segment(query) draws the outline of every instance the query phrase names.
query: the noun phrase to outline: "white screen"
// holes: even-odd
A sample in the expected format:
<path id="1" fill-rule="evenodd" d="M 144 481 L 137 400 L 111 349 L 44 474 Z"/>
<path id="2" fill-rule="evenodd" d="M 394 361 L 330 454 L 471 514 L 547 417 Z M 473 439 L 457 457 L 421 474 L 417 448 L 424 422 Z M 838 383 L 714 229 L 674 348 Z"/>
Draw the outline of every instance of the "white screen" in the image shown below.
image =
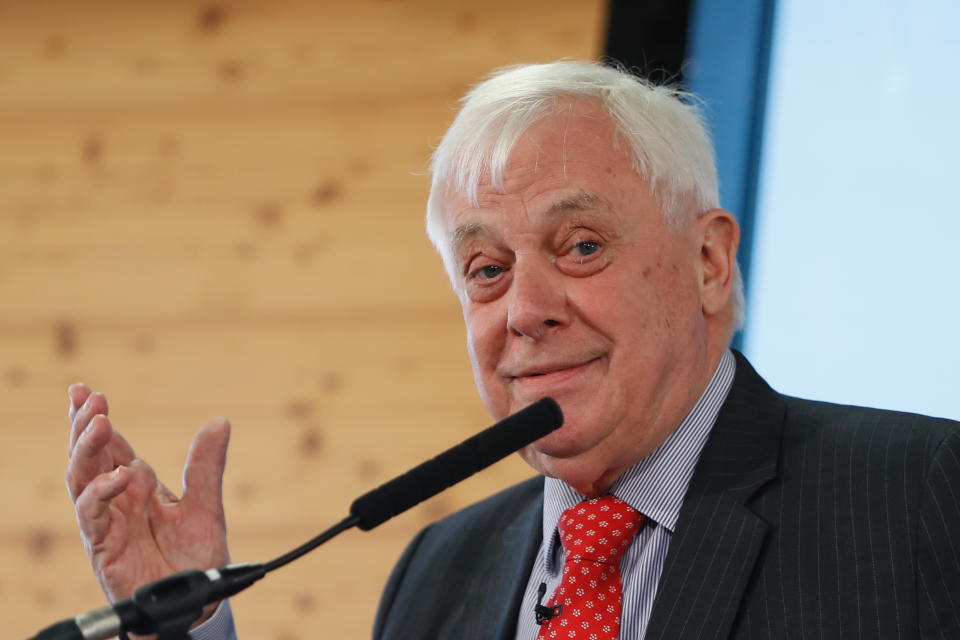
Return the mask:
<path id="1" fill-rule="evenodd" d="M 960 276 L 960 213 L 955 190 L 960 169 L 960 2 L 779 0 L 772 53 L 770 89 L 757 210 L 744 350 L 763 376 L 780 392 L 816 399 L 905 410 L 960 419 Z"/>

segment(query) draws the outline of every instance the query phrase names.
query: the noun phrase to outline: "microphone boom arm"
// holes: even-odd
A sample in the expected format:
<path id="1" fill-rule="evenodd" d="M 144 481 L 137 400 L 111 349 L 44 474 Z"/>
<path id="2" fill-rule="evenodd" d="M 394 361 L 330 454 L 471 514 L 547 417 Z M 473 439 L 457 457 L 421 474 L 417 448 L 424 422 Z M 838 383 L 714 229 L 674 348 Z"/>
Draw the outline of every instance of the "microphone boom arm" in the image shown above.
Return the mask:
<path id="1" fill-rule="evenodd" d="M 552 398 L 544 398 L 461 443 L 356 499 L 351 506 L 349 516 L 306 543 L 266 564 L 238 563 L 204 571 L 195 569 L 177 573 L 140 587 L 131 598 L 54 624 L 39 632 L 30 640 L 103 640 L 128 632 L 146 635 L 158 634 L 157 640 L 189 640 L 188 629 L 202 615 L 203 607 L 246 589 L 269 572 L 288 564 L 344 531 L 356 526 L 366 531 L 440 492 L 560 427 L 563 421 L 562 411 Z"/>

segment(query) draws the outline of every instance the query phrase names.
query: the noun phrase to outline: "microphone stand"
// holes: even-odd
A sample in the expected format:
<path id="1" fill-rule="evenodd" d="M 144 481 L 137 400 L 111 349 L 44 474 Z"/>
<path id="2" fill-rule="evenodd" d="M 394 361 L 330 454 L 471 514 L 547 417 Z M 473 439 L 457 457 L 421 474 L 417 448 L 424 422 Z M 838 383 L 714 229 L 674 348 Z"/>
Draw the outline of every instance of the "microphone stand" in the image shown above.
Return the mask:
<path id="1" fill-rule="evenodd" d="M 216 602 L 242 591 L 272 571 L 295 560 L 346 530 L 356 526 L 366 532 L 562 426 L 563 418 L 559 405 L 551 398 L 544 398 L 448 450 L 357 498 L 351 506 L 349 516 L 299 547 L 265 564 L 239 563 L 205 571 L 189 570 L 174 574 L 139 588 L 131 598 L 57 623 L 39 632 L 32 640 L 104 640 L 127 631 L 145 635 L 157 634 L 159 640 L 189 640 L 188 629 L 201 616 L 205 605 Z"/>
<path id="2" fill-rule="evenodd" d="M 132 599 L 146 625 L 152 629 L 146 633 L 157 633 L 157 640 L 189 640 L 188 629 L 201 616 L 204 605 L 217 601 L 244 590 L 266 574 L 289 563 L 311 551 L 344 531 L 357 525 L 360 521 L 359 516 L 351 515 L 304 544 L 264 565 L 252 564 L 229 565 L 213 571 L 221 575 L 213 579 L 210 573 L 197 570 L 181 572 L 147 585 L 138 590 Z M 210 588 L 219 581 L 230 582 L 226 589 Z"/>
<path id="3" fill-rule="evenodd" d="M 32 640 L 100 640 L 121 634 L 125 639 L 124 630 L 143 635 L 156 635 L 158 640 L 190 640 L 188 631 L 193 623 L 202 616 L 204 606 L 238 593 L 255 583 L 267 573 L 283 566 L 304 555 L 342 532 L 359 524 L 361 520 L 357 515 L 351 515 L 306 543 L 266 564 L 252 563 L 237 563 L 206 571 L 189 570 L 173 574 L 139 588 L 130 599 L 55 624 L 39 632 Z"/>

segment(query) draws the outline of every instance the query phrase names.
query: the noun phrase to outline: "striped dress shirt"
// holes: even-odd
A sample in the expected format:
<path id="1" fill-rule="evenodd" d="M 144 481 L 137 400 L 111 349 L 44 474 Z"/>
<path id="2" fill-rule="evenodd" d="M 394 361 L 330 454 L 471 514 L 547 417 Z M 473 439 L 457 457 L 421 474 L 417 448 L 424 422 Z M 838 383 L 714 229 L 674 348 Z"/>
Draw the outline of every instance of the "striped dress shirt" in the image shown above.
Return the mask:
<path id="1" fill-rule="evenodd" d="M 717 369 L 697 403 L 677 428 L 659 448 L 624 473 L 611 487 L 609 492 L 627 503 L 645 516 L 645 525 L 618 563 L 624 584 L 619 640 L 638 640 L 644 637 L 664 563 L 689 482 L 721 407 L 731 387 L 735 371 L 735 358 L 728 350 L 722 357 Z M 517 625 L 516 640 L 535 640 L 539 629 L 535 622 L 534 612 L 540 583 L 547 584 L 544 605 L 561 580 L 564 559 L 556 524 L 564 510 L 586 499 L 560 480 L 547 478 L 544 485 L 543 532 L 542 541 L 526 587 Z"/>

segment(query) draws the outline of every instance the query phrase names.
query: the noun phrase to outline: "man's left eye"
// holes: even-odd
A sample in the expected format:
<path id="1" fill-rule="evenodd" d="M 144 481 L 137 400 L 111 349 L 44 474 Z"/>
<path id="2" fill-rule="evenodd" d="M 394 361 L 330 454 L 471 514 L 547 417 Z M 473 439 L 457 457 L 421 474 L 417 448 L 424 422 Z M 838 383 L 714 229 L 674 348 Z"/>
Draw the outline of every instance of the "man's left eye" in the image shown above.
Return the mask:
<path id="1" fill-rule="evenodd" d="M 503 272 L 503 268 L 497 265 L 487 265 L 477 270 L 477 276 L 486 279 L 491 279 L 495 278 Z"/>

